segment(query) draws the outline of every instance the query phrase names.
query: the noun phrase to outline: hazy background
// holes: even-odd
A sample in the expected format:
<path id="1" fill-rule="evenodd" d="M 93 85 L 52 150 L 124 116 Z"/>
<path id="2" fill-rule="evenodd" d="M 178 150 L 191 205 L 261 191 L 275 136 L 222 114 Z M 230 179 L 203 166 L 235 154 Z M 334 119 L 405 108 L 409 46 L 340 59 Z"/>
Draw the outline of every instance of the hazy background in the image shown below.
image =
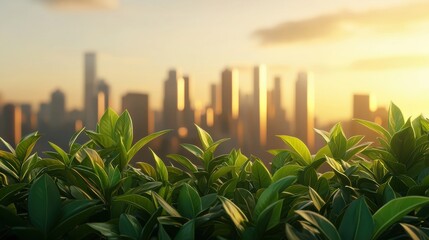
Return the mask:
<path id="1" fill-rule="evenodd" d="M 301 70 L 312 71 L 315 82 L 316 115 L 320 123 L 352 117 L 352 93 L 370 93 L 377 98 L 379 105 L 387 105 L 392 100 L 408 115 L 429 114 L 429 2 L 409 0 L 332 0 L 328 1 L 292 0 L 273 0 L 267 1 L 245 0 L 181 0 L 175 1 L 107 0 L 6 0 L 0 2 L 0 91 L 3 101 L 20 103 L 31 102 L 37 110 L 38 103 L 48 100 L 51 92 L 59 87 L 65 92 L 67 109 L 82 108 L 83 100 L 83 54 L 87 51 L 96 51 L 98 60 L 98 75 L 103 77 L 111 85 L 113 107 L 120 111 L 120 97 L 130 90 L 150 93 L 152 107 L 159 109 L 162 103 L 162 88 L 169 68 L 177 68 L 191 76 L 193 104 L 205 105 L 209 99 L 209 83 L 220 82 L 220 75 L 225 66 L 237 67 L 240 71 L 240 88 L 245 92 L 252 92 L 252 67 L 257 64 L 267 63 L 270 85 L 273 76 L 280 75 L 284 80 L 284 90 L 283 103 L 290 118 L 294 110 L 294 86 L 297 72 Z"/>

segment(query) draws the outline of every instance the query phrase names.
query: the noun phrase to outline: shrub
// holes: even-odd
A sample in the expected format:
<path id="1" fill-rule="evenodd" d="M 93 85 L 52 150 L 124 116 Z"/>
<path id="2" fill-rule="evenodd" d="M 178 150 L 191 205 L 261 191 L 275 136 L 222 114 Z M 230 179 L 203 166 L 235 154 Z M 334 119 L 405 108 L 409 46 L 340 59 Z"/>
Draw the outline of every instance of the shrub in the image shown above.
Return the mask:
<path id="1" fill-rule="evenodd" d="M 103 115 L 95 131 L 80 130 L 71 138 L 68 149 L 63 149 L 50 142 L 53 151 L 44 153 L 49 157 L 42 157 L 32 151 L 40 136 L 37 132 L 26 137 L 14 148 L 1 139 L 9 151 L 0 151 L 0 238 L 39 239 L 87 239 L 102 238 L 151 239 L 392 239 L 404 238 L 428 239 L 429 197 L 429 120 L 421 116 L 413 120 L 409 119 L 405 121 L 400 110 L 392 104 L 389 110 L 388 129 L 364 120 L 356 121 L 379 134 L 379 147 L 363 142 L 363 136 L 346 137 L 339 123 L 328 132 L 316 130 L 326 141 L 326 145 L 312 155 L 304 143 L 293 136 L 278 136 L 286 145 L 286 149 L 271 151 L 273 157 L 270 171 L 258 158 L 245 156 L 238 149 L 232 149 L 229 154 L 217 155 L 216 149 L 225 139 L 214 141 L 206 131 L 196 126 L 201 145 L 183 144 L 183 148 L 190 152 L 193 158 L 171 153 L 168 158 L 180 167 L 168 166 L 153 152 L 154 166 L 143 162 L 137 163 L 136 167 L 129 164 L 136 153 L 150 141 L 168 132 L 162 131 L 154 133 L 132 144 L 133 140 L 131 119 L 127 110 L 119 116 L 110 109 Z M 90 140 L 80 145 L 76 140 L 84 132 Z M 323 173 L 317 171 L 324 162 L 331 168 Z"/>

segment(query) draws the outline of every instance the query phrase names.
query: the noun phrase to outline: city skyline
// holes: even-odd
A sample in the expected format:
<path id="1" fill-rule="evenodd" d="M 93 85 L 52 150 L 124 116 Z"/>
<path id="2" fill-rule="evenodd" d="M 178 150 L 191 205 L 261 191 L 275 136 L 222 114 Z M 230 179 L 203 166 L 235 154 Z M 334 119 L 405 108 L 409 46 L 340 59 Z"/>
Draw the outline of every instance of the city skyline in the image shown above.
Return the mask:
<path id="1" fill-rule="evenodd" d="M 131 0 L 115 1 L 104 0 L 92 1 L 81 0 L 74 6 L 63 6 L 64 1 L 5 1 L 0 4 L 0 79 L 3 98 L 16 103 L 30 102 L 36 108 L 35 104 L 46 100 L 52 90 L 60 87 L 68 97 L 66 109 L 83 108 L 81 53 L 91 50 L 98 53 L 97 63 L 98 67 L 97 81 L 104 78 L 113 90 L 111 94 L 113 108 L 119 112 L 121 106 L 119 100 L 131 85 L 134 90 L 151 93 L 155 109 L 161 109 L 165 69 L 176 68 L 186 72 L 194 83 L 190 92 L 196 107 L 209 104 L 210 89 L 205 86 L 220 80 L 219 71 L 227 67 L 240 70 L 240 85 L 243 92 L 251 93 L 253 89 L 253 66 L 266 63 L 268 80 L 278 75 L 284 79 L 283 87 L 285 108 L 292 110 L 295 73 L 301 71 L 313 72 L 315 76 L 315 113 L 320 121 L 326 123 L 351 116 L 352 97 L 353 93 L 370 93 L 376 96 L 380 105 L 388 105 L 391 100 L 399 106 L 408 106 L 404 111 L 405 115 L 429 114 L 429 83 L 429 56 L 427 27 L 429 18 L 424 10 L 429 7 L 429 3 L 417 0 L 343 1 L 318 2 L 314 1 L 290 1 L 250 2 L 242 0 L 231 2 L 223 0 L 214 2 L 185 0 L 178 2 L 157 1 L 153 2 Z M 22 16 L 11 14 L 21 11 L 27 12 Z M 272 81 L 268 81 L 268 88 L 272 87 Z"/>

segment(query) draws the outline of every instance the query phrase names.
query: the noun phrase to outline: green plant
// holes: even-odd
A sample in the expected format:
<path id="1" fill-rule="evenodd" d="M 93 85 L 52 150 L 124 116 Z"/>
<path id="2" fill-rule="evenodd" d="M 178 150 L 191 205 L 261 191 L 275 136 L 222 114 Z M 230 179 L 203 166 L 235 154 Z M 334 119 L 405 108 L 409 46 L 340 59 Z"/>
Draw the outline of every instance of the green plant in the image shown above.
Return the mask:
<path id="1" fill-rule="evenodd" d="M 238 149 L 233 149 L 227 154 L 217 155 L 216 150 L 226 139 L 215 140 L 204 130 L 196 126 L 200 142 L 196 145 L 181 144 L 191 154 L 190 158 L 174 153 L 167 155 L 173 164 L 166 164 L 153 150 L 154 166 L 143 160 L 132 165 L 132 160 L 138 151 L 152 140 L 169 131 L 160 131 L 133 142 L 132 120 L 126 111 L 119 116 L 109 108 L 101 119 L 95 131 L 87 131 L 83 129 L 72 136 L 67 151 L 50 142 L 53 151 L 43 153 L 47 156 L 42 157 L 32 151 L 40 136 L 37 132 L 26 137 L 14 148 L 0 138 L 7 150 L 0 153 L 0 238 L 37 239 L 92 239 L 97 238 L 158 239 L 396 239 L 400 238 L 429 239 L 429 120 L 421 116 L 405 121 L 399 108 L 392 104 L 390 108 L 388 129 L 364 120 L 355 120 L 379 134 L 379 145 L 375 146 L 363 141 L 364 136 L 354 136 L 347 138 L 340 124 L 336 125 L 329 131 L 316 130 L 327 143 L 313 155 L 302 141 L 292 136 L 278 136 L 286 145 L 285 149 L 271 150 L 273 156 L 271 167 L 267 167 L 262 160 L 254 156 L 247 157 Z M 88 139 L 82 145 L 76 140 L 86 135 Z M 321 166 L 329 170 L 320 173 Z"/>

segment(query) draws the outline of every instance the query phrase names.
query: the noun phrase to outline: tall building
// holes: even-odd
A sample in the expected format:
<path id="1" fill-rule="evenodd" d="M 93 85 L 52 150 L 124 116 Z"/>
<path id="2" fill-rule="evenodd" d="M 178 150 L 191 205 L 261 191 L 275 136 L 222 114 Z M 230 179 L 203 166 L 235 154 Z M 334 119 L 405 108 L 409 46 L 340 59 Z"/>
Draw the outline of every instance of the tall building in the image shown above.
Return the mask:
<path id="1" fill-rule="evenodd" d="M 99 120 L 107 109 L 108 109 L 109 106 L 111 106 L 110 87 L 104 80 L 99 80 L 97 84 L 97 120 Z"/>
<path id="2" fill-rule="evenodd" d="M 132 119 L 133 123 L 133 129 L 134 141 L 137 141 L 153 132 L 154 123 L 153 122 L 153 116 L 150 110 L 149 101 L 149 97 L 147 94 L 137 93 L 128 93 L 122 97 L 122 111 L 128 110 Z"/>
<path id="3" fill-rule="evenodd" d="M 370 121 L 375 121 L 375 115 L 372 109 L 376 109 L 375 98 L 368 94 L 353 94 L 353 119 L 360 119 Z M 350 127 L 351 135 L 364 135 L 366 141 L 371 141 L 376 142 L 376 135 L 372 131 L 356 122 L 352 120 Z M 376 119 L 381 121 L 383 117 L 384 119 L 384 114 L 380 114 L 380 119 Z M 387 119 L 387 113 L 385 116 Z"/>
<path id="4" fill-rule="evenodd" d="M 183 76 L 183 100 L 184 104 L 183 109 L 181 112 L 182 118 L 181 116 L 182 121 L 179 124 L 180 128 L 181 128 L 185 131 L 187 136 L 193 136 L 193 135 L 195 128 L 193 125 L 195 121 L 195 118 L 194 111 L 191 106 L 191 99 L 190 94 L 191 96 L 190 83 L 190 78 L 188 75 L 184 75 L 186 76 Z M 181 89 L 178 90 L 181 91 Z"/>
<path id="5" fill-rule="evenodd" d="M 255 138 L 257 142 L 261 147 L 266 145 L 267 131 L 267 69 L 265 65 L 261 65 L 254 68 L 254 93 L 253 98 L 254 96 L 253 104 L 255 111 L 255 118 L 256 123 L 254 127 L 257 134 Z"/>
<path id="6" fill-rule="evenodd" d="M 65 97 L 64 93 L 61 90 L 57 89 L 51 94 L 50 111 L 49 116 L 50 114 L 49 122 L 51 127 L 56 128 L 58 128 L 63 127 L 66 121 L 65 99 Z"/>
<path id="7" fill-rule="evenodd" d="M 184 109 L 185 105 L 185 101 L 184 96 L 185 98 L 184 89 L 185 87 L 184 80 L 176 70 L 170 70 L 168 74 L 168 78 L 164 83 L 164 89 L 163 110 L 163 114 L 164 128 L 168 128 L 170 129 L 177 130 L 181 121 L 180 117 L 180 112 Z"/>
<path id="8" fill-rule="evenodd" d="M 300 72 L 297 78 L 296 85 L 295 112 L 295 135 L 301 140 L 306 143 L 310 150 L 314 150 L 315 139 L 314 128 L 314 90 L 313 81 L 311 75 L 305 72 Z"/>
<path id="9" fill-rule="evenodd" d="M 220 90 L 218 85 L 216 84 L 211 84 L 210 87 L 210 105 L 213 110 L 214 110 L 214 114 L 217 115 L 221 113 L 221 103 Z"/>
<path id="10" fill-rule="evenodd" d="M 267 127 L 268 137 L 268 148 L 279 148 L 284 146 L 282 142 L 278 140 L 275 136 L 281 134 L 290 134 L 289 129 L 289 124 L 286 118 L 286 112 L 283 108 L 282 103 L 282 83 L 281 85 L 282 80 L 279 76 L 274 79 L 274 86 L 272 90 L 268 94 L 268 102 L 267 106 L 268 112 L 268 121 L 269 123 Z"/>
<path id="11" fill-rule="evenodd" d="M 23 104 L 21 104 L 21 132 L 22 136 L 25 136 L 29 134 L 35 130 L 35 117 L 34 117 L 31 104 L 27 103 Z"/>
<path id="12" fill-rule="evenodd" d="M 231 133 L 231 130 L 234 129 L 234 123 L 237 118 L 238 120 L 239 112 L 239 74 L 237 70 L 233 69 L 226 69 L 222 72 L 221 81 L 221 113 L 220 120 L 221 130 L 226 133 Z"/>
<path id="13" fill-rule="evenodd" d="M 39 108 L 39 110 L 37 114 L 37 129 L 43 132 L 50 127 L 50 116 L 51 118 L 50 109 L 50 104 L 46 103 L 40 103 Z"/>
<path id="14" fill-rule="evenodd" d="M 84 125 L 89 129 L 95 129 L 97 121 L 96 97 L 96 81 L 97 77 L 96 68 L 96 54 L 92 52 L 89 52 L 84 54 L 84 80 L 85 84 L 84 93 Z"/>
<path id="15" fill-rule="evenodd" d="M 21 110 L 20 106 L 13 104 L 5 104 L 3 107 L 3 119 L 2 123 L 3 129 L 3 139 L 13 146 L 16 146 L 19 142 L 21 138 L 22 134 L 22 125 L 21 116 L 22 118 Z"/>

